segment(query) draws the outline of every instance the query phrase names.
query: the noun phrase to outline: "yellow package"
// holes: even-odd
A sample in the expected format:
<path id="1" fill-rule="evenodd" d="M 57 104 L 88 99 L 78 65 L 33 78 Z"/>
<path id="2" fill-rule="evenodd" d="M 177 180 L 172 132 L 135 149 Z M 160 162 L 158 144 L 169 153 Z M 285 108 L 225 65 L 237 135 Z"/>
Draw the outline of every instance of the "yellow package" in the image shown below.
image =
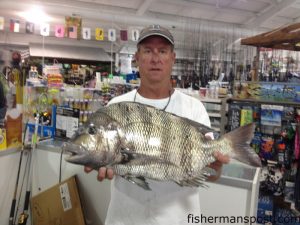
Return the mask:
<path id="1" fill-rule="evenodd" d="M 4 129 L 0 129 L 0 152 L 1 150 L 5 150 L 7 149 L 6 138 L 6 130 Z"/>

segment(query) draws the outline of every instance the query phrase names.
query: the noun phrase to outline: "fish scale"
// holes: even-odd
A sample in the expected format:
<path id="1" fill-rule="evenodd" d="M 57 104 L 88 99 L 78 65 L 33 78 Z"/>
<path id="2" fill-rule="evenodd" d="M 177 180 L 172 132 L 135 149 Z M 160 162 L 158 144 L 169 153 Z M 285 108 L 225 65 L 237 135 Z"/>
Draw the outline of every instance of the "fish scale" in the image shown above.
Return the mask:
<path id="1" fill-rule="evenodd" d="M 225 154 L 234 152 L 238 160 L 254 166 L 260 166 L 260 160 L 254 150 L 249 146 L 249 142 L 253 137 L 255 125 L 251 124 L 239 128 L 227 134 L 216 140 L 209 140 L 204 137 L 205 133 L 212 130 L 203 125 L 156 108 L 138 103 L 128 102 L 123 102 L 109 105 L 95 112 L 71 140 L 63 145 L 63 150 L 72 154 L 66 160 L 71 163 L 79 164 L 89 166 L 96 169 L 103 166 L 112 167 L 117 174 L 147 190 L 151 189 L 145 179 L 150 179 L 162 181 L 173 181 L 182 186 L 204 186 L 203 182 L 206 178 L 207 166 L 215 160 L 213 152 L 217 150 Z"/>

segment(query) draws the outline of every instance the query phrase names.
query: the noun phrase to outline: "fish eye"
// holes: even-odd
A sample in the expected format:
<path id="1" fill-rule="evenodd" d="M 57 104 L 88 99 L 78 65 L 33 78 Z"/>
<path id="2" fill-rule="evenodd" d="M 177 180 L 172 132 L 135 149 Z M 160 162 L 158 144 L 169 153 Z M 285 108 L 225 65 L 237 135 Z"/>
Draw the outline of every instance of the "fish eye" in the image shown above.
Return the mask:
<path id="1" fill-rule="evenodd" d="M 95 133 L 96 135 L 97 130 L 95 126 L 93 125 L 95 124 L 91 124 L 88 129 L 88 134 L 94 135 Z"/>

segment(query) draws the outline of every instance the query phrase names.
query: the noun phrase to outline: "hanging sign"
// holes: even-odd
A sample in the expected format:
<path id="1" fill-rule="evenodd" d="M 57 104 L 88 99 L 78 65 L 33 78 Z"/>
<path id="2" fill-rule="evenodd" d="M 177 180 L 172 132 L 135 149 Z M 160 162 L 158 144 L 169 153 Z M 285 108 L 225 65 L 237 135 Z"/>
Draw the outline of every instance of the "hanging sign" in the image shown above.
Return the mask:
<path id="1" fill-rule="evenodd" d="M 68 28 L 68 32 L 69 38 L 77 39 L 76 38 L 78 37 L 77 28 L 76 26 L 69 26 Z"/>
<path id="2" fill-rule="evenodd" d="M 132 41 L 138 41 L 139 35 L 139 30 L 135 29 L 133 29 L 131 33 L 132 35 Z"/>
<path id="3" fill-rule="evenodd" d="M 28 22 L 26 22 L 25 28 L 25 32 L 28 34 L 33 34 L 34 32 L 34 23 Z"/>
<path id="4" fill-rule="evenodd" d="M 108 30 L 108 40 L 114 42 L 116 41 L 116 30 L 112 28 Z"/>
<path id="5" fill-rule="evenodd" d="M 0 17 L 0 30 L 4 30 L 4 17 Z"/>
<path id="6" fill-rule="evenodd" d="M 85 40 L 90 40 L 91 38 L 91 28 L 83 27 L 82 30 L 82 38 Z"/>
<path id="7" fill-rule="evenodd" d="M 50 25 L 48 24 L 41 24 L 40 29 L 40 34 L 43 36 L 49 36 L 50 34 Z"/>
<path id="8" fill-rule="evenodd" d="M 65 31 L 64 33 L 65 30 L 64 25 L 55 25 L 55 37 L 62 38 L 64 37 Z"/>
<path id="9" fill-rule="evenodd" d="M 82 19 L 79 17 L 72 17 L 69 16 L 65 17 L 65 29 L 66 37 L 72 38 L 76 37 L 74 38 L 80 39 L 81 37 Z"/>
<path id="10" fill-rule="evenodd" d="M 20 28 L 20 24 L 19 20 L 14 19 L 10 19 L 10 31 L 13 32 L 19 32 Z"/>
<path id="11" fill-rule="evenodd" d="M 123 41 L 127 41 L 128 39 L 128 35 L 127 30 L 120 30 L 120 39 Z"/>
<path id="12" fill-rule="evenodd" d="M 96 28 L 95 31 L 95 39 L 98 40 L 102 40 L 100 41 L 104 40 L 104 33 L 102 28 Z"/>

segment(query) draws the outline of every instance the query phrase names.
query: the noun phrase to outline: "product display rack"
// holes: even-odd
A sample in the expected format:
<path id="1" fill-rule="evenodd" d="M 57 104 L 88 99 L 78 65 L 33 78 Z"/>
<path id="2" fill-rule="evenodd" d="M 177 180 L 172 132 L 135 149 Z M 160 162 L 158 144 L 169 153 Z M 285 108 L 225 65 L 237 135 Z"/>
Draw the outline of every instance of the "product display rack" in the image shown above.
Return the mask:
<path id="1" fill-rule="evenodd" d="M 296 136 L 296 130 L 299 125 L 296 120 L 297 116 L 297 112 L 300 108 L 300 102 L 276 101 L 272 101 L 248 99 L 230 98 L 228 101 L 228 120 L 230 124 L 228 124 L 229 131 L 237 125 L 237 122 L 241 122 L 241 109 L 252 111 L 252 122 L 256 122 L 256 130 L 251 145 L 261 157 L 263 164 L 262 171 L 260 177 L 260 193 L 258 209 L 258 216 L 265 216 L 267 212 L 275 219 L 279 216 L 300 216 L 299 209 L 295 208 L 295 203 L 296 199 L 293 197 L 296 189 L 296 184 L 297 180 L 296 175 L 299 161 L 295 156 L 295 136 L 289 135 L 293 133 L 291 128 L 293 128 Z M 265 125 L 262 121 L 262 116 L 265 116 L 265 112 L 269 112 L 269 117 L 276 119 L 276 107 L 281 107 L 282 112 L 280 118 L 281 122 L 280 127 L 278 124 L 274 125 Z M 270 110 L 263 112 L 263 106 L 270 106 Z M 285 131 L 288 136 L 282 136 Z M 285 147 L 280 150 L 280 145 Z"/>
<path id="2" fill-rule="evenodd" d="M 227 123 L 227 107 L 228 109 L 227 102 L 227 98 L 200 98 L 201 101 L 204 105 L 207 111 L 210 118 L 211 124 L 212 129 L 213 129 L 221 135 L 223 135 L 225 133 L 226 129 L 225 130 Z"/>

